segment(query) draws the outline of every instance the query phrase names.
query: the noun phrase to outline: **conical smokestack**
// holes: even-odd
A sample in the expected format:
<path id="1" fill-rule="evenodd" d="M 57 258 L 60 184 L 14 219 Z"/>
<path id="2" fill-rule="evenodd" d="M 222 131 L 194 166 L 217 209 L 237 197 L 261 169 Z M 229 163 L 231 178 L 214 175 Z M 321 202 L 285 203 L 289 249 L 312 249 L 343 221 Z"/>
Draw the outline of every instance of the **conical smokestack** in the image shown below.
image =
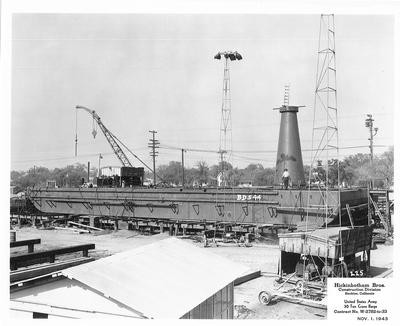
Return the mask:
<path id="1" fill-rule="evenodd" d="M 298 108 L 303 106 L 294 106 L 284 105 L 278 109 L 281 114 L 281 118 L 279 138 L 277 156 L 275 178 L 275 184 L 281 184 L 282 180 L 282 176 L 285 169 L 288 169 L 292 185 L 295 186 L 301 186 L 305 185 L 304 169 L 303 164 L 297 117 Z"/>

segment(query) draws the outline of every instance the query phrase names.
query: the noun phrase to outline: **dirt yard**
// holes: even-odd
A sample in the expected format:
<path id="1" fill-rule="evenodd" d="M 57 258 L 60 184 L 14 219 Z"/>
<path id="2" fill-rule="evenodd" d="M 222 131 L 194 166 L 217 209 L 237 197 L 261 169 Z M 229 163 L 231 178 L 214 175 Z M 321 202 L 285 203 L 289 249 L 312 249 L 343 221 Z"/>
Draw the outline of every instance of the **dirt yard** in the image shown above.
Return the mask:
<path id="1" fill-rule="evenodd" d="M 235 317 L 239 319 L 321 319 L 326 317 L 326 310 L 306 306 L 282 301 L 274 302 L 267 306 L 260 304 L 258 300 L 259 291 L 271 289 L 277 272 L 280 253 L 277 244 L 272 241 L 265 243 L 257 243 L 250 247 L 239 247 L 233 244 L 223 244 L 217 247 L 213 246 L 204 249 L 250 267 L 255 270 L 261 270 L 263 276 L 235 287 Z M 97 248 L 88 255 L 96 258 L 100 258 L 157 241 L 168 237 L 167 233 L 149 236 L 126 230 L 77 234 L 70 231 L 53 229 L 53 230 L 38 229 L 33 227 L 24 227 L 17 230 L 16 236 L 17 240 L 41 238 L 41 244 L 35 246 L 35 251 L 49 249 L 64 246 L 90 243 L 94 243 Z M 378 245 L 377 249 L 371 252 L 371 271 L 374 277 L 392 267 L 393 255 L 393 246 Z M 178 237 L 197 246 L 203 247 L 203 243 L 198 241 L 194 238 L 184 237 Z M 16 253 L 26 250 L 26 248 L 13 248 L 11 252 Z"/>

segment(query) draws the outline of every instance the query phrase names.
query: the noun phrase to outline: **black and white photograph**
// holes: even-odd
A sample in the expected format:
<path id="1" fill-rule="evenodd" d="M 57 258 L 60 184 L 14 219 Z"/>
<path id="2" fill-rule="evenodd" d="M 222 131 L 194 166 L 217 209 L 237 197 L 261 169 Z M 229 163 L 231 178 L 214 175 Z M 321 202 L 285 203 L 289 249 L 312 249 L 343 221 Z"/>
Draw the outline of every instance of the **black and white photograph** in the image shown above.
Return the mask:
<path id="1" fill-rule="evenodd" d="M 254 3 L 221 11 L 230 1 L 219 1 L 218 11 L 209 6 L 158 7 L 123 11 L 116 6 L 108 12 L 78 5 L 69 10 L 51 5 L 43 9 L 30 5 L 24 9 L 4 0 L 2 12 L 2 89 L 7 165 L 3 166 L 5 190 L 2 207 L 4 239 L 9 238 L 9 250 L 3 242 L 4 273 L 6 317 L 9 323 L 40 319 L 172 319 L 307 320 L 355 322 L 362 321 L 394 323 L 394 300 L 395 159 L 398 95 L 398 32 L 400 8 L 397 3 L 381 7 L 318 7 L 308 10 L 276 10 L 266 2 L 258 10 Z"/>

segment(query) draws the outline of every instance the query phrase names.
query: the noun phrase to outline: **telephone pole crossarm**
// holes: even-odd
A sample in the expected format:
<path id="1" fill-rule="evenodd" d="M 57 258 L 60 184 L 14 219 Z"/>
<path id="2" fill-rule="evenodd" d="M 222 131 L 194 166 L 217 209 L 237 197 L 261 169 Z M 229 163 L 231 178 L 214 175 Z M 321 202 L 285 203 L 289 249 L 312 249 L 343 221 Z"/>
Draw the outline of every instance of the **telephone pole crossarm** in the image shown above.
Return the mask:
<path id="1" fill-rule="evenodd" d="M 153 184 L 155 187 L 156 183 L 156 163 L 155 159 L 157 155 L 158 157 L 159 152 L 156 150 L 159 149 L 160 142 L 155 138 L 155 134 L 158 132 L 154 130 L 151 130 L 148 132 L 152 134 L 152 138 L 150 139 L 149 140 L 148 146 L 151 150 L 150 155 L 152 157 L 153 161 Z"/>

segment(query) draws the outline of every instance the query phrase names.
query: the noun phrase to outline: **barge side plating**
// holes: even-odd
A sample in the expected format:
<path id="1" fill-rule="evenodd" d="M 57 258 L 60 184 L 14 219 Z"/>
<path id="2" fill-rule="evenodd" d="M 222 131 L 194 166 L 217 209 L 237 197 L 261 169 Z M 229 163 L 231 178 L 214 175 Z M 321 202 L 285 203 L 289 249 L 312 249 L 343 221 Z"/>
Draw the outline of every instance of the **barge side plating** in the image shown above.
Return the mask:
<path id="1" fill-rule="evenodd" d="M 277 189 L 224 189 L 210 188 L 198 189 L 164 188 L 155 189 L 139 188 L 61 188 L 57 189 L 39 188 L 31 188 L 27 194 L 37 209 L 45 213 L 72 215 L 84 215 L 126 219 L 132 219 L 139 218 L 161 220 L 171 220 L 179 222 L 220 222 L 238 224 L 254 224 L 260 226 L 286 226 L 301 229 L 307 224 L 307 228 L 317 228 L 325 225 L 325 220 L 329 226 L 339 225 L 338 210 L 338 191 L 331 191 L 328 200 L 329 218 L 325 219 L 324 193 L 317 190 L 307 190 L 291 189 L 287 190 Z M 350 206 L 354 225 L 368 225 L 367 216 L 368 201 L 367 196 L 367 189 L 359 188 L 340 191 L 342 225 L 350 225 L 346 204 Z M 310 200 L 307 219 L 307 207 L 308 193 Z"/>

